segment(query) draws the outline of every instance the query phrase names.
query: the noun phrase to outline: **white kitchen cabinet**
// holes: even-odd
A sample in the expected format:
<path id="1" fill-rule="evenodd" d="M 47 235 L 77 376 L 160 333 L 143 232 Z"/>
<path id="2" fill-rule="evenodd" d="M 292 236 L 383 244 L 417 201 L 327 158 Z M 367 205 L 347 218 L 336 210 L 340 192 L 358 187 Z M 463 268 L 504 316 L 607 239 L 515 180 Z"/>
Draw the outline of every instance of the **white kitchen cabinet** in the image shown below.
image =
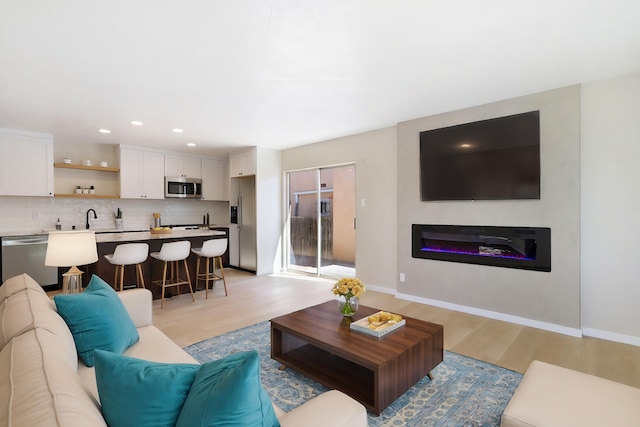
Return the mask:
<path id="1" fill-rule="evenodd" d="M 231 178 L 236 177 L 248 176 L 256 174 L 256 148 L 232 153 L 229 158 L 229 175 Z"/>
<path id="2" fill-rule="evenodd" d="M 243 165 L 243 161 L 242 152 L 236 152 L 230 154 L 229 159 L 229 174 L 230 178 L 241 176 L 242 172 Z"/>
<path id="3" fill-rule="evenodd" d="M 229 201 L 229 180 L 227 159 L 201 158 L 202 172 L 203 200 L 225 201 Z"/>
<path id="4" fill-rule="evenodd" d="M 165 157 L 164 172 L 165 176 L 176 177 L 184 177 L 202 179 L 202 171 L 201 158 L 192 156 L 183 156 L 172 154 L 166 154 Z"/>
<path id="5" fill-rule="evenodd" d="M 17 196 L 53 196 L 54 190 L 53 155 L 53 139 L 51 135 L 12 130 L 8 129 L 0 129 L 0 195 Z"/>
<path id="6" fill-rule="evenodd" d="M 158 152 L 120 146 L 120 198 L 143 199 L 164 199 L 164 154 Z"/>

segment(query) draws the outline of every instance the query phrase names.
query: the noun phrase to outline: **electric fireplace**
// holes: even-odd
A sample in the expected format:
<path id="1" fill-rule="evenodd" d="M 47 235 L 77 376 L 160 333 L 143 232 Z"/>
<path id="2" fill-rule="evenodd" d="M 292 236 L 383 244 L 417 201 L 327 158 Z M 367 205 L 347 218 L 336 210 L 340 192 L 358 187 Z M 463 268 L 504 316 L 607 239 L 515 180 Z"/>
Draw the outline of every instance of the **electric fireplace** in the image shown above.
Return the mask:
<path id="1" fill-rule="evenodd" d="M 447 225 L 412 224 L 412 257 L 426 259 L 477 264 L 549 272 L 551 271 L 551 228 Z"/>

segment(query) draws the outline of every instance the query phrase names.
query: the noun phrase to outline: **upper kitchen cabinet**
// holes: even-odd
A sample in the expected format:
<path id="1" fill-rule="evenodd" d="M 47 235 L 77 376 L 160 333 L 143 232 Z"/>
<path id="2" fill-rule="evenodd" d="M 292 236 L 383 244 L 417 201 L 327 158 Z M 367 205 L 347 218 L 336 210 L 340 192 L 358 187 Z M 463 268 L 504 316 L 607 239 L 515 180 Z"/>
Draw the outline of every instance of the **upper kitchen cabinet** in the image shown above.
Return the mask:
<path id="1" fill-rule="evenodd" d="M 202 170 L 203 200 L 222 201 L 229 201 L 229 180 L 227 159 L 201 158 Z"/>
<path id="2" fill-rule="evenodd" d="M 256 148 L 232 153 L 229 158 L 229 175 L 231 178 L 236 177 L 240 177 L 254 175 L 256 174 Z"/>
<path id="3" fill-rule="evenodd" d="M 51 135 L 12 130 L 8 129 L 0 129 L 0 195 L 17 196 L 53 196 L 54 188 L 53 159 L 53 139 Z"/>
<path id="4" fill-rule="evenodd" d="M 125 198 L 138 199 L 142 198 L 147 199 L 164 199 L 164 154 L 159 152 L 143 150 L 143 149 L 120 146 L 120 197 Z"/>
<path id="5" fill-rule="evenodd" d="M 164 162 L 164 175 L 172 177 L 184 177 L 201 179 L 203 178 L 202 169 L 201 158 L 199 157 L 175 155 L 173 154 L 166 154 Z"/>

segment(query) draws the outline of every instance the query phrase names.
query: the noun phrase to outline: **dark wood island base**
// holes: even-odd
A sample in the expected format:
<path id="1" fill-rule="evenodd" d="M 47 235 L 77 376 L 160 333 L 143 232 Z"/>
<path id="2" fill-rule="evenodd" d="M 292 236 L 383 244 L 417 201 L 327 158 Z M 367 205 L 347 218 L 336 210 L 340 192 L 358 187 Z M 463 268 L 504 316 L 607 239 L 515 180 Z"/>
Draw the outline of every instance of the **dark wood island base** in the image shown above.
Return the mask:
<path id="1" fill-rule="evenodd" d="M 330 388 L 340 390 L 362 403 L 371 412 L 379 415 L 383 410 L 425 376 L 443 360 L 443 326 L 406 317 L 406 325 L 380 339 L 350 330 L 349 323 L 376 313 L 378 309 L 361 306 L 352 319 L 343 317 L 334 300 L 329 302 L 288 314 L 271 320 L 271 358 Z"/>
<path id="2" fill-rule="evenodd" d="M 133 232 L 96 234 L 98 257 L 98 262 L 81 268 L 85 273 L 83 277 L 83 284 L 85 288 L 93 273 L 97 275 L 118 290 L 114 283 L 115 277 L 115 266 L 111 264 L 105 259 L 104 255 L 113 253 L 117 245 L 127 243 L 149 243 L 149 252 L 159 252 L 163 243 L 184 240 L 190 240 L 192 248 L 201 247 L 204 241 L 214 238 L 227 238 L 229 234 L 224 231 L 206 230 L 185 230 L 172 233 L 155 235 L 148 232 Z M 151 290 L 154 299 L 159 299 L 161 295 L 161 287 L 152 281 L 162 280 L 163 263 L 150 257 L 141 265 L 146 288 Z M 195 274 L 197 258 L 195 254 L 191 253 L 187 261 L 194 293 L 196 290 Z M 136 283 L 135 267 L 126 267 L 124 280 L 125 286 Z M 168 288 L 165 293 L 165 298 L 177 293 L 176 289 Z M 188 285 L 184 285 L 179 288 L 180 294 L 189 294 Z M 228 249 L 223 259 L 223 264 L 228 265 Z M 200 281 L 200 288 L 204 289 L 204 285 Z"/>

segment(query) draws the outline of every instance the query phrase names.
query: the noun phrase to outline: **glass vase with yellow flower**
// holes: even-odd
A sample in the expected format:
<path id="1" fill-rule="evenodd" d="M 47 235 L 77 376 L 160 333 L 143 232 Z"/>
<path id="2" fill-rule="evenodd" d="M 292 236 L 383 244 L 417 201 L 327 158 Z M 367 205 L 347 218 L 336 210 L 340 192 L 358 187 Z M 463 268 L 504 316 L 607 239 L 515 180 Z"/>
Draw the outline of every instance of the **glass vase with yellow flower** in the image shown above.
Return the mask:
<path id="1" fill-rule="evenodd" d="M 343 278 L 334 284 L 332 291 L 336 295 L 338 295 L 338 303 L 339 309 L 343 316 L 349 317 L 356 313 L 359 305 L 359 297 L 366 291 L 364 283 L 356 278 Z"/>

